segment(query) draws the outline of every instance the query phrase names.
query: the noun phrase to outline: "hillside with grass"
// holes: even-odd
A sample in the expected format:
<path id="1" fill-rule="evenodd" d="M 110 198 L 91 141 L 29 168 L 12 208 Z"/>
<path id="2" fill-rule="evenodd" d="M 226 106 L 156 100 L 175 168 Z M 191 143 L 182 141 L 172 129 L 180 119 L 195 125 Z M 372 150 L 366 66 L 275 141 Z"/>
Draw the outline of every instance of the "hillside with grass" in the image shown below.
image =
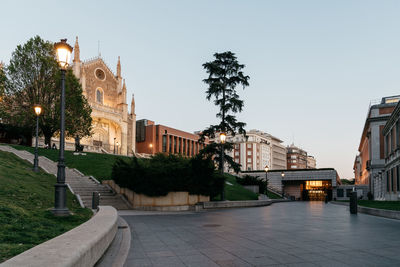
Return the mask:
<path id="1" fill-rule="evenodd" d="M 0 262 L 1 262 L 37 245 L 57 236 L 81 224 L 86 221 L 93 215 L 89 209 L 81 208 L 78 202 L 72 194 L 68 191 L 67 198 L 67 206 L 72 213 L 70 217 L 54 217 L 50 210 L 54 207 L 54 186 L 57 178 L 42 171 L 35 173 L 32 170 L 32 165 L 11 153 L 0 151 Z"/>
<path id="2" fill-rule="evenodd" d="M 112 167 L 114 163 L 117 158 L 126 158 L 128 157 L 109 154 L 105 154 L 85 152 L 86 155 L 73 155 L 73 151 L 65 151 L 65 162 L 67 167 L 71 168 L 75 168 L 84 174 L 89 176 L 91 175 L 95 177 L 99 181 L 111 179 L 111 175 Z M 39 148 L 38 151 L 39 156 L 44 156 L 53 161 L 57 163 L 59 150 Z M 14 148 L 20 150 L 25 150 L 31 153 L 34 153 L 34 147 L 30 147 L 15 145 L 10 145 Z"/>

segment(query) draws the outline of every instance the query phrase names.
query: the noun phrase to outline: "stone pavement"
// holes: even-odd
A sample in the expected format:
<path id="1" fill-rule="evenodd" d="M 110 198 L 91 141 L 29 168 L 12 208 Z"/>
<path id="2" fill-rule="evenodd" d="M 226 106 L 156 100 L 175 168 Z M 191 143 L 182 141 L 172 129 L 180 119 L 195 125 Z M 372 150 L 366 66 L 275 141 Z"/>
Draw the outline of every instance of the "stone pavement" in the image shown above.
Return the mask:
<path id="1" fill-rule="evenodd" d="M 85 207 L 91 208 L 92 192 L 96 191 L 100 193 L 100 205 L 109 205 L 119 210 L 130 209 L 130 207 L 124 199 L 122 199 L 122 196 L 116 194 L 108 187 L 99 183 L 90 177 L 84 175 L 75 169 L 73 169 L 66 167 L 65 171 L 66 175 L 66 182 L 70 187 L 73 191 L 73 193 L 78 195 L 82 201 Z M 32 164 L 33 164 L 34 155 L 24 150 L 18 150 L 6 145 L 0 145 L 0 150 L 9 152 L 13 153 L 19 157 L 26 160 Z M 48 173 L 52 174 L 56 176 L 57 174 L 57 163 L 52 161 L 45 157 L 39 155 L 39 166 Z"/>
<path id="2" fill-rule="evenodd" d="M 400 221 L 362 214 L 350 215 L 347 207 L 317 202 L 290 202 L 288 203 L 278 203 L 265 207 L 219 210 L 203 212 L 189 212 L 162 215 L 155 213 L 142 213 L 119 212 L 131 227 L 132 238 L 130 251 L 125 266 L 254 266 L 400 266 Z"/>

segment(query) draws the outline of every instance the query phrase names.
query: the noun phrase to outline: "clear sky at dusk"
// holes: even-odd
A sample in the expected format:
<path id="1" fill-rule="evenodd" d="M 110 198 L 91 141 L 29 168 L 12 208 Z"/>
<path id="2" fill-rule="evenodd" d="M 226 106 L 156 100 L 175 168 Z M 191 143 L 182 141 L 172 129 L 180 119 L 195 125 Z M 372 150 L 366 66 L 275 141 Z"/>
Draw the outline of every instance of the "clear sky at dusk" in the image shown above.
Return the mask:
<path id="1" fill-rule="evenodd" d="M 322 1 L 236 1 L 232 0 L 188 1 L 52 1 L 0 1 L 0 60 L 7 64 L 14 48 L 37 34 L 44 39 L 54 41 L 67 37 L 71 46 L 79 35 L 81 58 L 88 59 L 98 55 L 98 40 L 102 57 L 115 73 L 117 58 L 121 55 L 122 75 L 126 80 L 129 104 L 131 93 L 135 94 L 137 119 L 145 118 L 172 127 L 192 132 L 217 122 L 215 106 L 205 99 L 206 86 L 201 81 L 207 76 L 201 65 L 205 62 L 212 60 L 215 52 L 231 51 L 237 54 L 239 62 L 246 65 L 245 74 L 250 75 L 250 86 L 244 90 L 237 89 L 245 103 L 244 111 L 237 118 L 247 123 L 247 129 L 260 129 L 280 138 L 287 144 L 293 142 L 316 157 L 318 167 L 335 167 L 342 179 L 353 177 L 353 164 L 370 101 L 386 96 L 399 94 L 400 74 L 400 1 L 352 1 L 348 0 Z"/>

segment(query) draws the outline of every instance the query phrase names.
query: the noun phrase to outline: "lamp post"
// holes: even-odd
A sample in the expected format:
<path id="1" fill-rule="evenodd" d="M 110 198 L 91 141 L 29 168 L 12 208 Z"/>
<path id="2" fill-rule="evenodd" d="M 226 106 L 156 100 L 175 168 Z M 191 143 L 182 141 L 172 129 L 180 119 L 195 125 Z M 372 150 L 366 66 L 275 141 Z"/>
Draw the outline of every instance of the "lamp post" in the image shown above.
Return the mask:
<path id="1" fill-rule="evenodd" d="M 114 149 L 113 153 L 115 154 L 115 148 L 116 138 L 114 136 Z"/>
<path id="2" fill-rule="evenodd" d="M 224 144 L 226 140 L 226 134 L 223 132 L 221 132 L 220 135 L 221 149 L 221 153 L 220 158 L 221 156 L 220 164 L 221 164 L 220 168 L 221 172 L 221 175 L 224 175 Z M 221 197 L 221 201 L 225 201 L 225 194 L 224 190 L 225 184 L 223 184 L 222 188 Z"/>
<path id="3" fill-rule="evenodd" d="M 65 162 L 64 157 L 65 141 L 64 137 L 65 133 L 65 76 L 66 70 L 69 64 L 73 48 L 66 43 L 67 39 L 62 39 L 54 45 L 56 52 L 57 60 L 60 67 L 61 75 L 61 96 L 60 100 L 61 104 L 60 113 L 61 113 L 60 134 L 60 144 L 57 175 L 57 182 L 55 186 L 55 207 L 53 210 L 53 214 L 57 216 L 67 216 L 70 214 L 68 209 L 66 206 L 66 194 L 65 173 Z"/>
<path id="4" fill-rule="evenodd" d="M 116 142 L 117 155 L 119 153 L 118 150 L 119 146 L 119 142 Z"/>
<path id="5" fill-rule="evenodd" d="M 267 164 L 264 169 L 266 174 L 266 179 L 265 177 L 266 181 L 266 186 L 267 184 L 266 188 L 266 192 L 265 192 L 268 198 L 268 172 L 269 168 Z"/>
<path id="6" fill-rule="evenodd" d="M 38 163 L 38 135 L 39 121 L 39 117 L 42 111 L 42 109 L 40 105 L 36 105 L 35 104 L 34 109 L 36 116 L 36 142 L 35 146 L 34 161 L 33 171 L 36 172 L 40 171 L 39 170 Z"/>

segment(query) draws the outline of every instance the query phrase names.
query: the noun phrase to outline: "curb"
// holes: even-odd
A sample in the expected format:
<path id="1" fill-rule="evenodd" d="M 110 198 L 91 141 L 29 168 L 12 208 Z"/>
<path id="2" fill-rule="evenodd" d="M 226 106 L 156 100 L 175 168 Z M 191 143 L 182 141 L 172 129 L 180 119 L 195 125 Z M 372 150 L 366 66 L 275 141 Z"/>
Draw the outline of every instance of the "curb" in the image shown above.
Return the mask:
<path id="1" fill-rule="evenodd" d="M 357 210 L 358 208 L 358 212 L 370 215 L 387 218 L 393 219 L 400 220 L 400 211 L 388 210 L 373 208 L 366 207 L 358 205 Z M 331 203 L 336 205 L 340 205 L 349 207 L 349 203 L 345 202 L 336 202 L 332 201 Z"/>

